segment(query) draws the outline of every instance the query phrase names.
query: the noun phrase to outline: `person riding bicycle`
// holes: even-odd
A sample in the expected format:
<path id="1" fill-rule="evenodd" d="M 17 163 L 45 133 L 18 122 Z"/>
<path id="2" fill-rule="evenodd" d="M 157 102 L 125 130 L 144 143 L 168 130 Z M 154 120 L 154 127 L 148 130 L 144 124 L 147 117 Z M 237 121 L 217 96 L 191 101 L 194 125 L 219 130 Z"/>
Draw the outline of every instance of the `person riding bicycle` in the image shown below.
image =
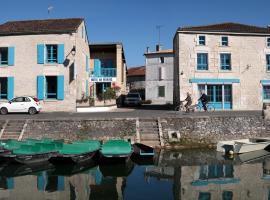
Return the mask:
<path id="1" fill-rule="evenodd" d="M 198 101 L 201 101 L 204 111 L 207 111 L 207 106 L 206 106 L 208 102 L 208 97 L 203 90 L 201 93 L 201 96 Z"/>
<path id="2" fill-rule="evenodd" d="M 191 93 L 187 92 L 187 96 L 185 100 L 183 101 L 186 101 L 185 108 L 186 108 L 186 112 L 189 112 L 189 107 L 190 107 L 192 103 L 192 99 L 190 94 Z"/>

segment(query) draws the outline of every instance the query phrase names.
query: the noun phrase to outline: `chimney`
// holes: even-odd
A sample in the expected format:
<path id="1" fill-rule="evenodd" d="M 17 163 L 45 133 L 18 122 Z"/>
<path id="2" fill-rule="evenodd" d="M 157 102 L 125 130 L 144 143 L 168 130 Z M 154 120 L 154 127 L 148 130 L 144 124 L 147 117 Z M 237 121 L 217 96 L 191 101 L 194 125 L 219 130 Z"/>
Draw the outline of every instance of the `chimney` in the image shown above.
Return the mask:
<path id="1" fill-rule="evenodd" d="M 149 47 L 146 47 L 146 53 L 149 53 Z"/>
<path id="2" fill-rule="evenodd" d="M 162 50 L 162 46 L 159 44 L 157 45 L 156 46 L 156 50 L 157 52 L 161 50 Z"/>

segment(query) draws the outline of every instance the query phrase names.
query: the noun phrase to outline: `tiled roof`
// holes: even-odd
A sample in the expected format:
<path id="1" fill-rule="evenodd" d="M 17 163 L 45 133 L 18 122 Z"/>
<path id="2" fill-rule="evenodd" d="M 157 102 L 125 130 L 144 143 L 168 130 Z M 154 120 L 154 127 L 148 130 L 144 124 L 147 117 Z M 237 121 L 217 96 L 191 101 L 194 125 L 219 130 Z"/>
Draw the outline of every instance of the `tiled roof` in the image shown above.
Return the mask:
<path id="1" fill-rule="evenodd" d="M 158 54 L 169 53 L 173 53 L 173 50 L 171 49 L 164 49 L 166 50 L 161 50 L 153 52 L 149 52 L 145 53 L 145 55 L 150 54 Z"/>
<path id="2" fill-rule="evenodd" d="M 128 69 L 127 72 L 127 76 L 145 76 L 145 66 L 141 66 L 139 67 L 133 67 Z"/>
<path id="3" fill-rule="evenodd" d="M 75 32 L 84 19 L 82 18 L 69 18 L 65 19 L 52 19 L 40 20 L 18 21 L 9 21 L 5 23 L 0 25 L 0 35 L 16 35 L 37 34 L 43 34 L 64 33 L 68 33 Z"/>
<path id="4" fill-rule="evenodd" d="M 253 33 L 266 34 L 270 34 L 270 28 L 266 27 L 261 27 L 250 25 L 241 24 L 237 23 L 233 23 L 229 22 L 231 23 L 226 23 L 216 24 L 201 26 L 195 26 L 178 28 L 178 31 L 192 31 L 190 32 L 197 31 L 216 32 L 220 32 L 239 33 Z"/>

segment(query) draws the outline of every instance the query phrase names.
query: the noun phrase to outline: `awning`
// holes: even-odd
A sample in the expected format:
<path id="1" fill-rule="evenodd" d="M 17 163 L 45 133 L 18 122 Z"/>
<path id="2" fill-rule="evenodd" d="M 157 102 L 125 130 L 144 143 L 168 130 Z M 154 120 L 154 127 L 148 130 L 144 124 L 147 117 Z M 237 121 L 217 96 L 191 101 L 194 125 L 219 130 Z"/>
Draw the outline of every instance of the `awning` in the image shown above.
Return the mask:
<path id="1" fill-rule="evenodd" d="M 223 84 L 236 83 L 240 83 L 240 79 L 213 79 L 209 78 L 211 79 L 203 78 L 193 78 L 188 81 L 191 83 L 197 83 L 212 84 Z"/>

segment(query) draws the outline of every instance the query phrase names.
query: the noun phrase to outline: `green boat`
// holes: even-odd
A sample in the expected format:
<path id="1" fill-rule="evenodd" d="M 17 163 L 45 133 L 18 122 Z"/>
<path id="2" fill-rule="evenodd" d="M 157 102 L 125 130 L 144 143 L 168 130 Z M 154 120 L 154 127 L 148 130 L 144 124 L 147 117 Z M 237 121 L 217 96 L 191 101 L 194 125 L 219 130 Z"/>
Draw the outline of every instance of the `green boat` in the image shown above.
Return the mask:
<path id="1" fill-rule="evenodd" d="M 90 161 L 90 160 L 95 158 L 95 157 L 99 151 L 101 146 L 99 141 L 93 140 L 86 140 L 84 141 L 76 141 L 70 144 L 63 144 L 63 146 L 62 147 L 58 149 L 58 154 L 53 156 L 50 160 L 50 162 L 57 163 L 78 163 Z"/>
<path id="2" fill-rule="evenodd" d="M 103 144 L 101 150 L 101 154 L 103 158 L 125 158 L 123 159 L 129 158 L 132 153 L 133 150 L 131 144 L 128 142 L 124 140 L 109 140 Z"/>

